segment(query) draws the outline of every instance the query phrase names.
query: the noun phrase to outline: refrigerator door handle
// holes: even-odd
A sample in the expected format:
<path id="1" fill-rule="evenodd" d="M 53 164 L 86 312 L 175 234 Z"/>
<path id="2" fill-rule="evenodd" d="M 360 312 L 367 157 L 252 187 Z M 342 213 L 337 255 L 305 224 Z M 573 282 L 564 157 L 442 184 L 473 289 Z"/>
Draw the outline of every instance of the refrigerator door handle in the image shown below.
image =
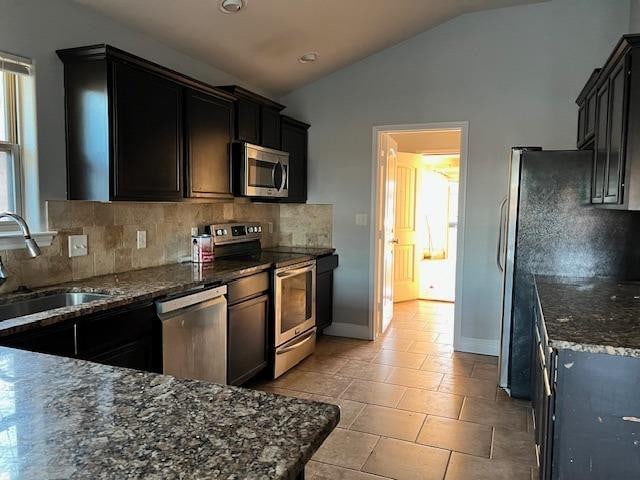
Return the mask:
<path id="1" fill-rule="evenodd" d="M 503 235 L 505 219 L 505 207 L 509 196 L 505 196 L 500 205 L 499 231 L 498 237 L 496 257 L 496 261 L 498 269 L 502 272 L 504 272 L 504 267 L 502 263 L 502 253 Z"/>

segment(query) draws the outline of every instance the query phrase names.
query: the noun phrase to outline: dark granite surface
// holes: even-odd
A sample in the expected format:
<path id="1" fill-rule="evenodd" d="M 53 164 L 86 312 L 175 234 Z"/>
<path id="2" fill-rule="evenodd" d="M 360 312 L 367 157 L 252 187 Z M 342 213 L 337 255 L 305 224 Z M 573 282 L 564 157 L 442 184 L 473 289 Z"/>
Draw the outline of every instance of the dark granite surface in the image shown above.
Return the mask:
<path id="1" fill-rule="evenodd" d="M 265 251 L 287 253 L 294 253 L 308 255 L 316 258 L 324 256 L 333 254 L 335 252 L 335 248 L 306 247 L 279 246 L 266 248 L 263 250 Z"/>
<path id="2" fill-rule="evenodd" d="M 219 259 L 210 265 L 202 266 L 195 264 L 176 264 L 90 278 L 39 289 L 30 294 L 9 294 L 0 296 L 0 304 L 41 296 L 54 292 L 67 292 L 72 291 L 107 293 L 111 297 L 75 306 L 70 306 L 6 320 L 0 321 L 0 336 L 6 335 L 56 323 L 88 314 L 111 309 L 184 291 L 206 285 L 221 284 L 237 278 L 262 271 L 272 267 L 273 258 L 258 258 L 241 260 Z"/>
<path id="3" fill-rule="evenodd" d="M 293 479 L 337 424 L 340 413 L 336 406 L 245 389 L 189 380 L 179 380 L 172 377 L 0 347 L 0 416 L 3 426 L 0 468 L 4 479 L 121 479 L 125 478 L 166 479 Z"/>
<path id="4" fill-rule="evenodd" d="M 640 283 L 619 281 L 605 278 L 576 278 L 536 276 L 536 286 L 550 344 L 554 348 L 625 356 L 640 357 Z"/>

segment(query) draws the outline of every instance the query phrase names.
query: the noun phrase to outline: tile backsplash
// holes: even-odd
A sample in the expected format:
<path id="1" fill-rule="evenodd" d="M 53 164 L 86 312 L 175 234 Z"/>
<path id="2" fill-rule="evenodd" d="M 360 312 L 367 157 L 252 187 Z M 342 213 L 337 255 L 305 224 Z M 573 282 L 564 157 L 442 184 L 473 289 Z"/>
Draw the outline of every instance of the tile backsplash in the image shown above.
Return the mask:
<path id="1" fill-rule="evenodd" d="M 191 228 L 222 220 L 260 220 L 263 226 L 263 246 L 290 246 L 332 247 L 332 205 L 250 203 L 239 198 L 235 201 L 224 203 L 172 203 L 57 201 L 47 201 L 47 222 L 49 230 L 58 232 L 50 247 L 43 247 L 41 257 L 30 259 L 24 250 L 12 250 L 0 252 L 9 272 L 9 279 L 1 288 L 2 293 L 12 291 L 19 286 L 37 287 L 99 275 L 126 271 L 178 262 L 189 255 Z M 88 238 L 88 256 L 68 258 L 68 236 L 84 233 Z M 139 230 L 146 230 L 147 248 L 136 249 L 136 235 Z"/>

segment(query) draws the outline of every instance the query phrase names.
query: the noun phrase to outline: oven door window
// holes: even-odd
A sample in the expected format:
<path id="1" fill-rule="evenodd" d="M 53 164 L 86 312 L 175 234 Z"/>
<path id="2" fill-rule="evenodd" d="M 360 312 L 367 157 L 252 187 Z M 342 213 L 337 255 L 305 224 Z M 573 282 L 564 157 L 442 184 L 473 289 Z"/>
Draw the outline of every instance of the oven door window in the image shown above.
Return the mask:
<path id="1" fill-rule="evenodd" d="M 274 188 L 274 168 L 275 164 L 271 162 L 268 162 L 252 158 L 248 158 L 248 183 L 250 187 L 267 188 Z"/>
<path id="2" fill-rule="evenodd" d="M 281 285 L 281 334 L 291 331 L 303 324 L 308 320 L 312 318 L 312 290 L 313 272 L 310 271 L 289 277 L 283 279 Z"/>

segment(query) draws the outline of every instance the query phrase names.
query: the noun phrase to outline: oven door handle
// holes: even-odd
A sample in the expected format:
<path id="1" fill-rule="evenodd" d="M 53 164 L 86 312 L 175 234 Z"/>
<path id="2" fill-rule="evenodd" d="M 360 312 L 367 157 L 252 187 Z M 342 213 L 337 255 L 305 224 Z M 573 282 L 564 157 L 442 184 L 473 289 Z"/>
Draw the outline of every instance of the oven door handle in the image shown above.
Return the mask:
<path id="1" fill-rule="evenodd" d="M 278 278 L 285 278 L 296 275 L 313 271 L 314 265 L 306 267 L 290 270 L 284 272 L 280 272 L 276 274 Z"/>
<path id="2" fill-rule="evenodd" d="M 315 335 L 315 330 L 312 330 L 303 336 L 305 337 L 300 341 L 294 344 L 281 349 L 276 351 L 276 354 L 279 355 L 287 353 L 298 348 L 312 340 L 314 333 Z"/>

